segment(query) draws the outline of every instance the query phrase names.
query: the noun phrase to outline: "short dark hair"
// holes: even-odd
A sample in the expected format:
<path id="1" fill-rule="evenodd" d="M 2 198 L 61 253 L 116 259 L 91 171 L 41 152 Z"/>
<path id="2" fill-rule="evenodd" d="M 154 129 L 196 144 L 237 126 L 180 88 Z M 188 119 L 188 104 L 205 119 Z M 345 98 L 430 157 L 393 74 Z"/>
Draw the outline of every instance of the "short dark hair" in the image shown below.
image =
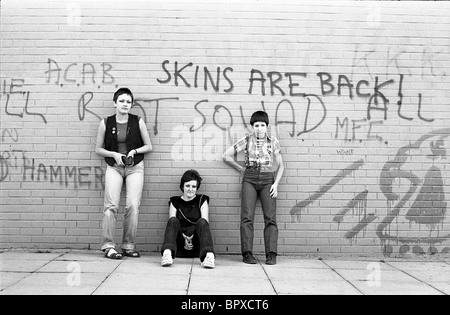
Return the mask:
<path id="1" fill-rule="evenodd" d="M 126 94 L 130 96 L 132 100 L 132 104 L 134 100 L 134 97 L 131 91 L 127 88 L 119 88 L 114 94 L 113 99 L 114 103 L 116 103 L 119 96 L 123 94 Z"/>
<path id="2" fill-rule="evenodd" d="M 250 121 L 251 126 L 252 126 L 257 122 L 262 122 L 266 123 L 267 127 L 269 124 L 269 118 L 267 113 L 263 111 L 258 111 L 254 113 L 253 114 Z"/>
<path id="3" fill-rule="evenodd" d="M 195 170 L 187 170 L 183 175 L 180 182 L 180 187 L 181 191 L 184 191 L 184 186 L 186 182 L 189 182 L 194 180 L 197 181 L 197 189 L 199 189 L 201 185 L 202 180 L 203 180 L 199 173 Z"/>

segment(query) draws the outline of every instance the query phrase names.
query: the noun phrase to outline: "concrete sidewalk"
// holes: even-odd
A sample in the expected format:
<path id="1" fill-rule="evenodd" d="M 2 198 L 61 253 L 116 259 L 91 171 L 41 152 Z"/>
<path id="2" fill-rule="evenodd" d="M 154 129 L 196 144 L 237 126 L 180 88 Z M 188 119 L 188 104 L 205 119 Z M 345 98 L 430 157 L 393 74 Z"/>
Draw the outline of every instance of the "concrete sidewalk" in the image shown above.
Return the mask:
<path id="1" fill-rule="evenodd" d="M 450 259 L 444 258 L 437 261 L 410 259 L 392 259 L 382 262 L 378 260 L 325 258 L 321 259 L 279 256 L 277 266 L 265 266 L 263 257 L 259 256 L 260 265 L 244 265 L 240 256 L 219 255 L 216 260 L 216 269 L 208 270 L 201 267 L 198 259 L 176 259 L 173 267 L 165 268 L 160 266 L 161 257 L 156 253 L 143 253 L 140 259 L 126 258 L 117 261 L 107 259 L 98 251 L 54 251 L 42 253 L 13 250 L 0 253 L 0 295 L 115 295 L 119 294 L 178 295 L 305 295 L 315 294 L 346 295 L 401 295 L 405 294 L 436 295 L 446 295 L 450 293 Z"/>

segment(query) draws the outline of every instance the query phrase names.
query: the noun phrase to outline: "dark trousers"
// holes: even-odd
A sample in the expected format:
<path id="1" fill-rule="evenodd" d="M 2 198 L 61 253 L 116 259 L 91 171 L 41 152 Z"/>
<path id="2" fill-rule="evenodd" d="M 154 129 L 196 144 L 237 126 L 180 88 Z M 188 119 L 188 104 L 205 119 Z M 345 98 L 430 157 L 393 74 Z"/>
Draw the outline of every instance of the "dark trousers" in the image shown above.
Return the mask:
<path id="1" fill-rule="evenodd" d="M 185 240 L 182 234 L 183 233 L 191 237 L 192 233 L 186 234 L 188 231 L 182 228 L 180 222 L 176 217 L 171 217 L 168 222 L 165 233 L 164 243 L 162 247 L 161 254 L 167 249 L 172 250 L 172 257 L 200 257 L 202 263 L 208 252 L 214 253 L 213 240 L 208 221 L 202 218 L 195 223 L 197 224 L 192 227 L 194 238 L 193 237 L 194 250 L 189 251 L 184 248 Z"/>
<path id="2" fill-rule="evenodd" d="M 241 223 L 240 229 L 241 233 L 241 249 L 243 254 L 248 251 L 253 252 L 254 228 L 254 219 L 257 199 L 260 198 L 264 217 L 265 226 L 264 233 L 265 248 L 266 254 L 272 252 L 277 254 L 278 246 L 278 228 L 276 218 L 276 199 L 271 198 L 270 193 L 270 189 L 274 182 L 274 173 L 261 172 L 257 169 L 247 169 L 244 175 L 242 186 Z"/>

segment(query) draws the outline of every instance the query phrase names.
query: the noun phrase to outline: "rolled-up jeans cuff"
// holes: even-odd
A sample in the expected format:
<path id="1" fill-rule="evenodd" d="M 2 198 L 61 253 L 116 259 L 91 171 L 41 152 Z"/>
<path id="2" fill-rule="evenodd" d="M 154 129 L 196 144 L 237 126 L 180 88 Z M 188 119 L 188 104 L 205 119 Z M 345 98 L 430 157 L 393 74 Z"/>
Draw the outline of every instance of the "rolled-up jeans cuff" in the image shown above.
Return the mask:
<path id="1" fill-rule="evenodd" d="M 101 248 L 101 250 L 105 252 L 106 251 L 110 249 L 115 249 L 115 244 L 113 243 L 107 242 L 109 243 L 105 243 Z"/>
<path id="2" fill-rule="evenodd" d="M 124 250 L 129 251 L 133 251 L 135 248 L 135 244 L 129 243 L 124 243 L 123 245 L 122 243 L 121 249 Z"/>

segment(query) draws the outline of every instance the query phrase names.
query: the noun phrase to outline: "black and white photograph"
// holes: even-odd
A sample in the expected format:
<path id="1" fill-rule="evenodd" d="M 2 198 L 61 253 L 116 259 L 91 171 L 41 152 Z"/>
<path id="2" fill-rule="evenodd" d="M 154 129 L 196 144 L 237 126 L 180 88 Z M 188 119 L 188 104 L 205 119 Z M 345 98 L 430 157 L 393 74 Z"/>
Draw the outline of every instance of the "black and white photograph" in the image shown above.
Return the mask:
<path id="1" fill-rule="evenodd" d="M 291 310 L 299 306 L 296 296 L 425 295 L 450 295 L 450 1 L 172 0 L 0 0 L 0 295 L 153 295 L 152 303 L 166 304 L 169 312 L 197 311 L 211 313 L 238 311 L 253 312 L 278 310 L 281 304 Z"/>

